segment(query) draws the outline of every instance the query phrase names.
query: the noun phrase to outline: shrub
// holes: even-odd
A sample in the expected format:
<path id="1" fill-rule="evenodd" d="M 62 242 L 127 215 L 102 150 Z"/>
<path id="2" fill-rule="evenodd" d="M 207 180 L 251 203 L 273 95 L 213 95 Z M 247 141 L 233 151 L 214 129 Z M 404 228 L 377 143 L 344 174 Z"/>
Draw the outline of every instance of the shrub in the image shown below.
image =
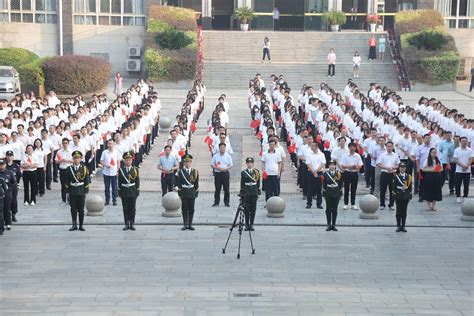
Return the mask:
<path id="1" fill-rule="evenodd" d="M 20 66 L 17 70 L 19 72 L 20 78 L 21 83 L 28 86 L 32 86 L 43 85 L 45 82 L 44 73 L 41 65 L 52 57 L 43 57 L 45 58 L 40 58 L 30 63 L 26 64 Z"/>
<path id="2" fill-rule="evenodd" d="M 401 35 L 407 33 L 414 33 L 419 32 L 425 29 L 435 28 L 440 26 L 444 26 L 444 22 L 443 18 L 440 13 L 436 10 L 411 10 L 407 11 L 401 11 L 395 14 L 395 30 L 398 35 Z"/>
<path id="3" fill-rule="evenodd" d="M 72 55 L 54 57 L 42 64 L 42 68 L 44 72 L 46 89 L 55 91 L 56 93 L 63 94 L 92 93 L 96 92 L 105 87 L 109 80 L 111 69 L 110 64 L 104 60 L 88 56 Z"/>
<path id="4" fill-rule="evenodd" d="M 448 38 L 445 32 L 433 29 L 425 29 L 423 31 L 409 35 L 407 39 L 409 44 L 414 46 L 420 49 L 424 49 L 432 51 L 434 50 L 438 50 L 445 47 L 448 42 Z"/>
<path id="5" fill-rule="evenodd" d="M 189 45 L 193 42 L 193 39 L 189 37 L 186 33 L 173 28 L 169 28 L 161 32 L 156 35 L 155 39 L 157 43 L 161 48 L 166 49 L 174 50 L 185 47 Z"/>
<path id="6" fill-rule="evenodd" d="M 20 66 L 31 63 L 39 58 L 36 54 L 28 50 L 21 48 L 0 48 L 0 65 L 7 66 L 11 66 L 18 70 Z"/>
<path id="7" fill-rule="evenodd" d="M 146 70 L 147 68 L 149 78 L 156 81 L 161 81 L 165 80 L 168 76 L 168 72 L 171 61 L 170 57 L 166 56 L 160 51 L 150 48 L 145 51 L 144 59 L 145 57 Z"/>
<path id="8" fill-rule="evenodd" d="M 163 21 L 159 21 L 153 18 L 152 18 L 148 20 L 148 23 L 147 32 L 154 33 L 164 32 L 165 31 L 173 28 L 171 25 Z"/>
<path id="9" fill-rule="evenodd" d="M 461 60 L 459 55 L 455 52 L 446 52 L 436 56 L 422 59 L 419 64 L 422 69 L 424 69 L 426 76 L 419 81 L 435 85 L 454 82 L 458 73 Z"/>
<path id="10" fill-rule="evenodd" d="M 149 78 L 155 81 L 176 81 L 194 78 L 196 67 L 196 49 L 185 48 L 177 50 L 159 50 L 148 48 L 145 52 L 145 62 Z"/>
<path id="11" fill-rule="evenodd" d="M 347 18 L 345 13 L 340 11 L 333 10 L 331 11 L 325 12 L 323 15 L 323 19 L 328 23 L 332 25 L 342 25 L 346 23 Z"/>
<path id="12" fill-rule="evenodd" d="M 154 5 L 150 7 L 148 17 L 149 15 L 149 20 L 161 21 L 161 28 L 164 22 L 165 23 L 179 30 L 184 31 L 190 31 L 196 29 L 196 21 L 195 16 L 193 10 L 176 7 L 167 6 Z M 153 27 L 157 26 L 156 23 Z"/>

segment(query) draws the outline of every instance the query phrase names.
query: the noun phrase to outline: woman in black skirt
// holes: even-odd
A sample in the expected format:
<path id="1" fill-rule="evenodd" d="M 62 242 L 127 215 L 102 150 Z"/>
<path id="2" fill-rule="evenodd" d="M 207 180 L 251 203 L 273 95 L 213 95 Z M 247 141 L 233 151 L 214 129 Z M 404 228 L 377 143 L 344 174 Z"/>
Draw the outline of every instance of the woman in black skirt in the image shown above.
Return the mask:
<path id="1" fill-rule="evenodd" d="M 442 201 L 442 183 L 443 185 L 442 172 L 443 168 L 441 163 L 437 156 L 437 148 L 431 148 L 428 156 L 427 160 L 422 163 L 421 168 L 424 173 L 424 184 L 423 189 L 421 193 L 423 200 L 428 202 L 429 211 L 436 211 L 436 201 Z"/>

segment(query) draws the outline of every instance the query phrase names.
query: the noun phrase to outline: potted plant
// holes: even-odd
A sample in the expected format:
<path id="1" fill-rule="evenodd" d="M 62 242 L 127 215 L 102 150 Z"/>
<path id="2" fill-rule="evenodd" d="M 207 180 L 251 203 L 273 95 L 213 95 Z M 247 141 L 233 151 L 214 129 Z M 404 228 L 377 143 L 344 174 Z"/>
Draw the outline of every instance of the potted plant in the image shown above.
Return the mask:
<path id="1" fill-rule="evenodd" d="M 248 7 L 239 7 L 234 11 L 233 18 L 239 20 L 241 29 L 243 31 L 248 31 L 249 23 L 254 17 L 255 19 L 255 12 L 252 8 Z"/>
<path id="2" fill-rule="evenodd" d="M 340 11 L 333 10 L 331 11 L 325 12 L 323 16 L 326 21 L 330 24 L 331 30 L 332 31 L 339 31 L 340 24 L 341 25 L 342 25 L 346 23 L 346 15 L 345 13 Z"/>
<path id="3" fill-rule="evenodd" d="M 374 13 L 373 14 L 369 14 L 367 17 L 367 22 L 370 26 L 370 31 L 371 33 L 375 33 L 376 32 L 376 28 L 378 24 L 381 24 L 381 18 L 378 14 Z"/>

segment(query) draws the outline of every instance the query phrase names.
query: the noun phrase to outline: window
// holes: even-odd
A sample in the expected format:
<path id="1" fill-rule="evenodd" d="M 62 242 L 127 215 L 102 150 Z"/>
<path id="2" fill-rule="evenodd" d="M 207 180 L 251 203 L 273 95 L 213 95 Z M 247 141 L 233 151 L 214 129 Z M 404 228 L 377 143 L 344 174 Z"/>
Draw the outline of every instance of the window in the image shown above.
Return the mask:
<path id="1" fill-rule="evenodd" d="M 3 22 L 33 23 L 44 24 L 44 23 L 53 24 L 57 23 L 57 15 L 56 0 L 0 0 L 0 23 Z M 8 5 L 10 1 L 10 8 Z"/>
<path id="2" fill-rule="evenodd" d="M 75 0 L 74 5 L 74 24 L 90 24 L 107 25 L 140 26 L 145 26 L 144 0 Z"/>

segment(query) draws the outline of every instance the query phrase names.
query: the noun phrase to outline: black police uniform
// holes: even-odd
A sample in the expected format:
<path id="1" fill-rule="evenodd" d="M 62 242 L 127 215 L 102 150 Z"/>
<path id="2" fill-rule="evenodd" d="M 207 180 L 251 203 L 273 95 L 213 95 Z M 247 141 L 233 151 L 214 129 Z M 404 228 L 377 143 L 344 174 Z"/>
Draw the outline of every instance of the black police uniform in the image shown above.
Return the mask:
<path id="1" fill-rule="evenodd" d="M 5 224 L 9 230 L 12 221 L 12 206 L 13 192 L 13 188 L 17 188 L 17 182 L 15 176 L 11 171 L 6 168 L 4 171 L 0 171 L 0 176 L 4 181 L 7 187 L 4 193 L 3 204 L 3 215 Z M 3 164 L 7 161 L 3 160 Z"/>
<path id="2" fill-rule="evenodd" d="M 240 194 L 242 198 L 245 212 L 245 220 L 246 230 L 250 229 L 250 230 L 254 231 L 253 226 L 256 213 L 256 209 L 258 197 L 261 193 L 260 184 L 260 173 L 258 169 L 246 169 L 241 172 L 241 177 Z"/>
<path id="3" fill-rule="evenodd" d="M 123 210 L 124 220 L 125 225 L 124 230 L 130 229 L 131 230 L 135 230 L 134 225 L 136 210 L 136 201 L 139 194 L 140 185 L 139 170 L 137 167 L 132 166 L 128 167 L 124 166 L 120 168 L 118 176 L 118 185 L 119 183 L 118 193 L 121 199 L 122 203 Z M 124 154 L 123 159 L 127 158 L 126 154 Z"/>
<path id="4" fill-rule="evenodd" d="M 198 196 L 199 188 L 199 173 L 196 169 L 190 168 L 189 172 L 183 167 L 178 173 L 178 194 L 182 202 L 182 206 L 183 226 L 182 230 L 188 229 L 193 230 L 192 224 L 195 208 L 195 200 Z M 188 155 L 182 159 L 192 159 L 192 156 Z"/>
<path id="5" fill-rule="evenodd" d="M 326 205 L 327 231 L 331 230 L 338 231 L 335 227 L 337 216 L 337 211 L 340 198 L 342 195 L 343 184 L 341 172 L 337 171 L 332 172 L 328 171 L 323 174 L 323 189 Z"/>
<path id="6" fill-rule="evenodd" d="M 412 176 L 406 173 L 402 175 L 400 172 L 397 172 L 395 176 L 393 177 L 392 182 L 393 193 L 392 193 L 396 203 L 396 212 L 397 228 L 397 232 L 402 231 L 406 232 L 405 225 L 407 214 L 407 209 L 409 201 L 412 199 Z"/>
<path id="7" fill-rule="evenodd" d="M 0 235 L 3 235 L 5 229 L 5 225 L 3 209 L 3 202 L 5 194 L 5 193 L 8 189 L 8 188 L 3 178 L 0 178 Z"/>
<path id="8" fill-rule="evenodd" d="M 12 193 L 11 205 L 12 219 L 13 222 L 16 222 L 16 215 L 18 212 L 18 203 L 17 199 L 18 193 L 18 184 L 21 179 L 22 175 L 20 166 L 17 163 L 13 162 L 10 164 L 7 163 L 6 169 L 12 172 L 16 180 L 17 185 L 15 185 L 11 187 Z"/>
<path id="9" fill-rule="evenodd" d="M 85 229 L 83 228 L 84 218 L 85 196 L 89 192 L 89 188 L 90 180 L 89 173 L 86 166 L 82 162 L 78 165 L 74 165 L 69 166 L 66 170 L 66 179 L 65 186 L 69 194 L 71 214 L 72 220 L 72 226 L 70 231 L 77 230 L 77 214 L 79 214 L 79 230 L 84 231 Z M 77 153 L 73 153 L 73 156 Z"/>

